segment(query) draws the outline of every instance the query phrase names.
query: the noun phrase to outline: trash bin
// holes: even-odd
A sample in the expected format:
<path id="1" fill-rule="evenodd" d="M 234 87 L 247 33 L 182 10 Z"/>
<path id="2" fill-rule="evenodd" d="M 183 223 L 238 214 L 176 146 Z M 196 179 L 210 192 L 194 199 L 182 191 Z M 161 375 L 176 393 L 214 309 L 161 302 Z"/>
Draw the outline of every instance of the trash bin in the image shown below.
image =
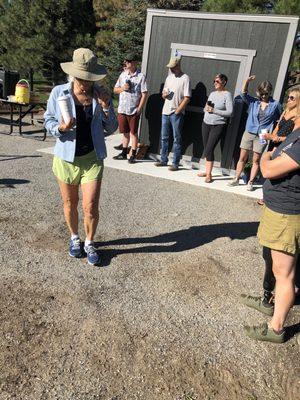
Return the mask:
<path id="1" fill-rule="evenodd" d="M 20 78 L 20 74 L 16 71 L 8 71 L 4 69 L 0 69 L 0 97 L 4 99 L 5 99 L 10 95 L 14 95 L 15 93 L 15 87 Z"/>

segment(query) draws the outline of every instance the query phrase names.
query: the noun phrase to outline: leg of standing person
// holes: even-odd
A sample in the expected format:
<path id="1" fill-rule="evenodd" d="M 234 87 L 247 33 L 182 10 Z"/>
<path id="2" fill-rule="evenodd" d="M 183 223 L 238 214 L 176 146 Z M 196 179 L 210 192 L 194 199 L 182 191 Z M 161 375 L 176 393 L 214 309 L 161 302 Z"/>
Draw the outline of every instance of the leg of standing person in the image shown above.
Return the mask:
<path id="1" fill-rule="evenodd" d="M 272 249 L 273 270 L 275 277 L 276 281 L 275 292 L 275 299 L 274 314 L 271 321 L 269 325 L 276 333 L 280 333 L 283 329 L 286 318 L 291 307 L 293 306 L 295 298 L 295 287 L 294 283 L 295 273 L 295 255 L 290 254 L 275 250 Z"/>
<path id="2" fill-rule="evenodd" d="M 78 235 L 78 208 L 77 210 L 79 198 L 78 193 L 79 189 L 79 185 L 74 185 L 68 184 L 58 180 L 59 185 L 62 199 L 63 200 L 63 204 L 65 220 L 70 231 L 71 235 Z"/>
<path id="3" fill-rule="evenodd" d="M 127 158 L 128 148 L 130 137 L 130 129 L 129 124 L 127 119 L 127 115 L 123 114 L 118 114 L 118 118 L 119 130 L 123 135 L 122 142 L 122 152 L 117 155 L 113 157 L 113 159 L 118 160 L 126 160 Z"/>
<path id="4" fill-rule="evenodd" d="M 171 130 L 171 126 L 170 117 L 169 115 L 164 115 L 163 113 L 162 117 L 161 138 L 161 164 L 163 165 L 167 165 L 168 161 L 169 145 L 169 138 Z M 158 162 L 157 165 L 159 164 Z"/>
<path id="5" fill-rule="evenodd" d="M 206 124 L 204 121 L 202 122 L 201 131 L 202 136 L 203 148 L 202 157 L 205 158 L 206 149 L 209 135 L 211 125 Z M 202 172 L 200 171 L 197 175 L 200 177 L 206 177 L 206 172 Z"/>
<path id="6" fill-rule="evenodd" d="M 136 114 L 132 116 L 130 116 L 129 123 L 130 131 L 131 149 L 131 153 L 130 157 L 128 161 L 130 163 L 135 163 L 136 156 L 138 144 L 138 132 L 139 116 Z"/>
<path id="7" fill-rule="evenodd" d="M 179 168 L 178 167 L 181 157 L 182 145 L 182 131 L 184 119 L 184 115 L 182 113 L 178 114 L 173 113 L 170 117 L 170 119 L 172 127 L 173 139 L 174 137 L 173 146 L 173 158 L 172 167 L 168 168 L 171 170 L 175 170 Z"/>
<path id="8" fill-rule="evenodd" d="M 272 316 L 274 311 L 274 303 L 273 299 L 274 297 L 273 293 L 275 286 L 275 277 L 273 273 L 272 266 L 272 262 L 271 249 L 264 246 L 263 249 L 263 258 L 265 262 L 265 271 L 263 281 L 263 287 L 264 291 L 263 296 L 257 296 L 242 294 L 241 297 L 241 302 L 245 305 L 263 313 L 269 316 Z"/>
<path id="9" fill-rule="evenodd" d="M 206 159 L 206 177 L 205 182 L 210 183 L 212 182 L 212 172 L 214 161 L 214 151 L 217 145 L 220 140 L 222 135 L 225 131 L 226 125 L 220 125 L 222 124 L 218 125 L 211 125 L 210 129 L 206 146 L 204 155 Z"/>
<path id="10" fill-rule="evenodd" d="M 253 183 L 259 171 L 259 164 L 261 156 L 261 154 L 254 151 L 253 154 L 252 164 L 249 181 L 248 182 L 247 190 L 253 191 Z"/>
<path id="11" fill-rule="evenodd" d="M 81 257 L 82 254 L 81 249 L 80 239 L 78 233 L 78 204 L 79 198 L 78 193 L 79 189 L 79 185 L 74 185 L 68 184 L 58 179 L 57 179 L 59 186 L 63 203 L 64 214 L 66 223 L 70 232 L 71 236 L 69 252 L 70 256 L 75 257 Z"/>
<path id="12" fill-rule="evenodd" d="M 99 220 L 99 202 L 101 186 L 101 180 L 94 180 L 89 182 L 81 184 L 82 196 L 82 203 L 84 215 L 84 225 L 86 236 L 84 247 L 87 254 L 89 264 L 94 265 L 98 264 L 100 262 L 100 258 L 94 246 L 94 238 L 98 224 Z"/>
<path id="13" fill-rule="evenodd" d="M 236 173 L 234 179 L 228 183 L 228 186 L 238 186 L 240 177 L 244 169 L 246 163 L 248 159 L 249 154 L 249 150 L 248 150 L 241 148 L 240 153 L 239 160 L 237 164 L 236 171 Z"/>

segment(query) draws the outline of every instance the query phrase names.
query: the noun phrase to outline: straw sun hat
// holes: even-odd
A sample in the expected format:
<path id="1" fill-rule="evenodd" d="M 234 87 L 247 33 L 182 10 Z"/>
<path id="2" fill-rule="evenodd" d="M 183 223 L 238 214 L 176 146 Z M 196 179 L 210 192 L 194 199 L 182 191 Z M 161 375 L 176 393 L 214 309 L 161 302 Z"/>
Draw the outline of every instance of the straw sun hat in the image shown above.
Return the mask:
<path id="1" fill-rule="evenodd" d="M 89 49 L 85 48 L 78 48 L 73 53 L 73 61 L 69 62 L 61 63 L 60 65 L 63 71 L 67 74 L 79 79 L 90 81 L 97 81 L 101 80 L 105 77 L 107 73 L 106 69 L 103 65 L 99 64 L 97 58 L 93 52 Z"/>

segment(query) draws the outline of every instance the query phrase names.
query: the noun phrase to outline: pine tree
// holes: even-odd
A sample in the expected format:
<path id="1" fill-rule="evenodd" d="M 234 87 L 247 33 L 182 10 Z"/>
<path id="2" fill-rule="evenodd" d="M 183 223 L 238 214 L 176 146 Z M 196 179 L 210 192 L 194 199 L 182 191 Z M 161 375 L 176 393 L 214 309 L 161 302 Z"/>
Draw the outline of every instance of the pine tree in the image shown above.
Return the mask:
<path id="1" fill-rule="evenodd" d="M 70 60 L 74 49 L 78 47 L 94 47 L 95 21 L 92 5 L 92 1 L 80 0 L 62 0 L 58 1 L 44 0 L 11 0 L 5 7 L 5 13 L 0 16 L 1 48 L 0 61 L 6 68 L 19 70 L 23 74 L 31 68 L 51 78 L 53 83 L 57 83 L 63 77 L 60 67 L 60 62 Z"/>
<path id="2" fill-rule="evenodd" d="M 200 10 L 203 2 L 202 0 L 155 0 L 151 1 L 143 0 L 128 0 L 122 9 L 118 12 L 113 20 L 114 30 L 112 45 L 111 47 L 106 49 L 105 56 L 106 56 L 105 65 L 107 65 L 109 73 L 107 81 L 111 87 L 115 82 L 122 68 L 122 63 L 124 59 L 124 54 L 129 51 L 133 51 L 141 61 L 143 49 L 145 26 L 147 14 L 147 8 L 159 8 L 181 10 L 179 9 L 194 11 Z"/>

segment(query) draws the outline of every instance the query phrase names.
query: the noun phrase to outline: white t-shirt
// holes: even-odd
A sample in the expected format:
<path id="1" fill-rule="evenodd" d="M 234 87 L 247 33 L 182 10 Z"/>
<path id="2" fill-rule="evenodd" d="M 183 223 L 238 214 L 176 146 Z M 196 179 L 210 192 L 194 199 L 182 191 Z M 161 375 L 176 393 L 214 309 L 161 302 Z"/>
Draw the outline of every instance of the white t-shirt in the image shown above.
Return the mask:
<path id="1" fill-rule="evenodd" d="M 170 115 L 175 112 L 184 97 L 191 97 L 191 85 L 189 76 L 187 74 L 183 74 L 177 77 L 174 73 L 171 73 L 166 79 L 164 86 L 164 90 L 167 89 L 169 90 L 169 94 L 165 101 L 162 112 L 165 115 Z"/>

